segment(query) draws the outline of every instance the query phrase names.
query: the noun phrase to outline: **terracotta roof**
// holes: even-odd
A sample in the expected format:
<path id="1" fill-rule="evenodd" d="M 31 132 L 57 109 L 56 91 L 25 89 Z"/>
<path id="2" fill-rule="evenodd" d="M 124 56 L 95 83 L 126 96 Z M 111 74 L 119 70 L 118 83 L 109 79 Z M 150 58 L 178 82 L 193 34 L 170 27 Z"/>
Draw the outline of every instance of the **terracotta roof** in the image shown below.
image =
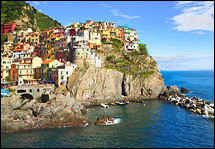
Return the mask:
<path id="1" fill-rule="evenodd" d="M 12 51 L 26 51 L 28 50 L 20 49 L 16 49 L 14 50 Z"/>
<path id="2" fill-rule="evenodd" d="M 86 30 L 85 28 L 84 30 L 81 30 L 77 32 L 82 32 Z"/>
<path id="3" fill-rule="evenodd" d="M 31 35 L 38 35 L 40 33 L 31 33 Z"/>
<path id="4" fill-rule="evenodd" d="M 48 30 L 44 31 L 42 33 L 48 32 Z"/>
<path id="5" fill-rule="evenodd" d="M 48 64 L 54 61 L 55 60 L 45 60 L 45 61 L 40 64 Z"/>

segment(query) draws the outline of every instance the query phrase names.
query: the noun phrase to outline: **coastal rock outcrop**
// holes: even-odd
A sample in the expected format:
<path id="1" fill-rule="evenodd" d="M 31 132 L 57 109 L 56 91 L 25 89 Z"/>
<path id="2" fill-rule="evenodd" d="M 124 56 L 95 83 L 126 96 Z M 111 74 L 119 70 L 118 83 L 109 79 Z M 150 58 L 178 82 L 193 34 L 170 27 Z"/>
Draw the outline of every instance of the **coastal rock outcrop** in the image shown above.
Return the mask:
<path id="1" fill-rule="evenodd" d="M 83 105 L 80 104 L 75 102 L 74 98 L 70 98 L 69 92 L 66 96 L 65 96 L 61 94 L 57 95 L 55 99 L 50 100 L 46 103 L 40 103 L 35 100 L 28 101 L 21 101 L 20 99 L 16 99 L 17 102 L 21 103 L 16 105 L 14 110 L 14 106 L 11 102 L 12 98 L 4 98 L 4 100 L 1 100 L 1 131 L 4 132 L 11 132 L 15 131 L 32 129 L 41 128 L 55 127 L 66 126 L 74 126 L 85 125 L 85 124 L 90 122 L 91 121 L 87 119 L 82 116 L 82 114 L 81 110 L 86 110 Z"/>
<path id="2" fill-rule="evenodd" d="M 75 71 L 69 78 L 68 84 L 63 86 L 55 92 L 59 93 L 63 90 L 71 93 L 71 96 L 75 98 L 78 101 L 76 102 L 98 101 L 102 102 L 102 100 L 111 100 L 121 98 L 122 96 L 133 97 L 137 97 L 147 99 L 157 99 L 160 93 L 164 92 L 166 89 L 162 75 L 158 67 L 155 70 L 154 74 L 146 78 L 142 77 L 138 77 L 134 78 L 132 75 L 124 74 L 114 69 L 98 68 L 91 66 L 84 72 L 77 69 Z M 68 91 L 66 88 L 67 85 Z"/>
<path id="3" fill-rule="evenodd" d="M 95 125 L 101 125 L 114 124 L 114 119 L 111 117 L 100 116 L 97 118 L 97 122 L 96 120 Z"/>
<path id="4" fill-rule="evenodd" d="M 170 96 L 175 96 L 176 95 L 180 97 L 184 97 L 184 96 L 180 91 L 176 85 L 172 86 L 167 86 L 167 88 L 164 92 L 159 95 L 159 99 L 165 99 L 169 97 Z"/>
<path id="5" fill-rule="evenodd" d="M 186 93 L 190 92 L 190 91 L 182 87 L 181 88 L 181 93 Z"/>

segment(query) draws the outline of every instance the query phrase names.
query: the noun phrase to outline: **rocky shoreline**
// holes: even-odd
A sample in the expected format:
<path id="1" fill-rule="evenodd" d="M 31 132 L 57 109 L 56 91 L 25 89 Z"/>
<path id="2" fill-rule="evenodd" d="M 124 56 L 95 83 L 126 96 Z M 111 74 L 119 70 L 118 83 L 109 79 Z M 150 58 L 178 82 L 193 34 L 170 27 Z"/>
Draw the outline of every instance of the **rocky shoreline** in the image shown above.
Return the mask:
<path id="1" fill-rule="evenodd" d="M 52 99 L 45 103 L 40 103 L 34 99 L 30 101 L 27 99 L 23 100 L 17 99 L 16 100 L 14 96 L 12 97 L 3 98 L 1 101 L 1 132 L 5 132 L 8 133 L 17 131 L 37 129 L 47 128 L 66 127 L 80 126 L 84 126 L 90 123 L 90 120 L 82 115 L 87 112 L 86 107 L 91 106 L 100 106 L 102 102 L 103 104 L 113 105 L 119 98 L 114 100 L 109 99 L 107 100 L 102 100 L 87 102 L 76 102 L 74 98 L 70 97 L 70 93 L 68 91 L 67 95 L 59 94 Z M 214 102 L 206 101 L 196 97 L 190 98 L 187 97 L 179 91 L 178 86 L 168 86 L 166 91 L 165 91 L 156 98 L 153 99 L 160 99 L 168 102 L 185 108 L 195 113 L 202 115 L 214 116 Z M 128 97 L 124 96 L 119 100 L 123 100 L 131 102 L 139 102 L 143 100 L 149 100 L 149 98 L 132 97 Z"/>
<path id="2" fill-rule="evenodd" d="M 159 96 L 159 98 L 168 102 L 169 103 L 175 104 L 176 106 L 180 106 L 185 108 L 195 113 L 202 115 L 210 116 L 214 117 L 214 102 L 207 101 L 200 99 L 202 98 L 192 97 L 187 97 L 178 90 L 177 86 L 170 86 L 172 87 L 167 87 L 168 90 L 164 92 L 164 93 Z M 186 90 L 186 92 L 190 92 L 189 91 L 183 88 L 183 90 Z"/>
<path id="3" fill-rule="evenodd" d="M 3 98 L 1 101 L 1 132 L 12 132 L 24 130 L 28 130 L 42 128 L 64 127 L 79 126 L 83 126 L 90 122 L 89 118 L 85 118 L 82 114 L 86 112 L 85 107 L 79 103 L 75 102 L 74 98 L 71 98 L 69 93 L 65 96 L 61 94 L 57 95 L 54 99 L 52 99 L 45 103 L 40 103 L 35 99 L 30 101 L 27 99 L 24 100 L 16 99 L 15 96 L 11 97 Z"/>

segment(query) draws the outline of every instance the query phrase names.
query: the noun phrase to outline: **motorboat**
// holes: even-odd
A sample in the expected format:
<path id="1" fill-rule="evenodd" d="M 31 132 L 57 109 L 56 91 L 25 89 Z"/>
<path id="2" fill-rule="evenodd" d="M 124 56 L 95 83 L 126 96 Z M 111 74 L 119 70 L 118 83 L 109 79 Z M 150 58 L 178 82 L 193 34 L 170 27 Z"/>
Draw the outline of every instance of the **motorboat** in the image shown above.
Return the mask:
<path id="1" fill-rule="evenodd" d="M 101 106 L 105 108 L 109 108 L 109 106 L 102 103 L 101 102 Z"/>
<path id="2" fill-rule="evenodd" d="M 121 105 L 125 105 L 129 103 L 122 100 L 118 100 L 117 102 L 116 100 L 116 104 Z"/>

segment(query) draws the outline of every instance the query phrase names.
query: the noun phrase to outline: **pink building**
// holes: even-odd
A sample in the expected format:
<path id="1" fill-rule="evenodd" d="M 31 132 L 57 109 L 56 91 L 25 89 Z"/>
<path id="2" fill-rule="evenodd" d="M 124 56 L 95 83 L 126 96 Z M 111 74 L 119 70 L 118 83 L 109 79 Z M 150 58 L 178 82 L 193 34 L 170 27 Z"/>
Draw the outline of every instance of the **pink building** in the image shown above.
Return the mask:
<path id="1" fill-rule="evenodd" d="M 14 31 L 16 26 L 22 27 L 23 28 L 21 23 L 13 22 L 9 22 L 7 23 L 1 24 L 1 33 L 5 33 L 12 32 Z"/>

